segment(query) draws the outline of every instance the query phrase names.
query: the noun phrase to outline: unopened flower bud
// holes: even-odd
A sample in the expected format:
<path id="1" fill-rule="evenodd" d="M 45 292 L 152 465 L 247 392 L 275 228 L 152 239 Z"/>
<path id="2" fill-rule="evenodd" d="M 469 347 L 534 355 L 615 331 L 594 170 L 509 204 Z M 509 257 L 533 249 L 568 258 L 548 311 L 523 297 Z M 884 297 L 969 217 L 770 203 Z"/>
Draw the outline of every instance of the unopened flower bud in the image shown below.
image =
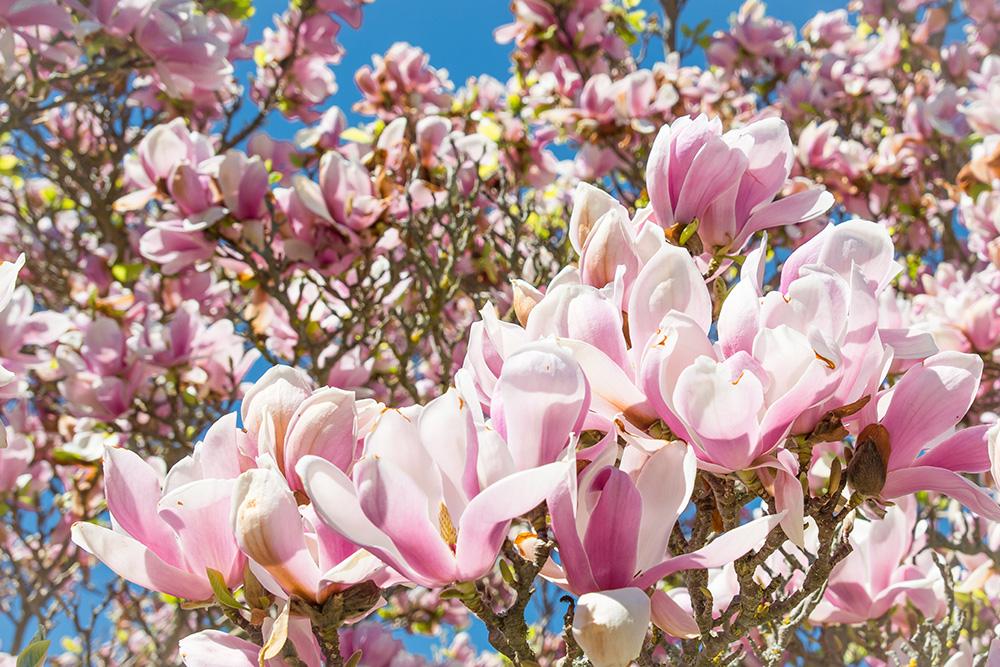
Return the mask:
<path id="1" fill-rule="evenodd" d="M 881 492 L 886 480 L 887 466 L 889 447 L 889 433 L 881 424 L 871 424 L 864 429 L 858 437 L 851 460 L 847 469 L 847 478 L 849 483 L 854 491 L 864 497 L 877 497 Z"/>
<path id="2" fill-rule="evenodd" d="M 651 617 L 650 602 L 645 592 L 637 588 L 625 588 L 582 595 L 577 602 L 573 625 L 573 636 L 594 667 L 625 667 L 640 655 Z"/>

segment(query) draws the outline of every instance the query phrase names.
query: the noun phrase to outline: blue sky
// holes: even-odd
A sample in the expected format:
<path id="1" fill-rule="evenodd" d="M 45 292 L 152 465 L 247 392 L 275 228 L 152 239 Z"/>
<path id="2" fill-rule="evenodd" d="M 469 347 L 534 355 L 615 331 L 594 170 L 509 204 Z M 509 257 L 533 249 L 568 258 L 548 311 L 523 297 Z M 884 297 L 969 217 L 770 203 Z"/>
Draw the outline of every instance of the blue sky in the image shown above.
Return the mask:
<path id="1" fill-rule="evenodd" d="M 358 97 L 352 74 L 361 66 L 370 63 L 372 53 L 383 53 L 396 41 L 405 41 L 427 50 L 432 66 L 448 70 L 451 80 L 459 86 L 469 77 L 485 73 L 504 81 L 510 72 L 509 46 L 497 44 L 493 38 L 493 29 L 512 20 L 508 0 L 378 0 L 364 9 L 364 21 L 359 31 L 345 26 L 339 38 L 348 52 L 336 71 L 339 89 L 332 102 L 347 112 Z M 681 18 L 682 23 L 693 26 L 708 18 L 711 30 L 727 27 L 729 15 L 738 10 L 743 0 L 690 0 Z M 774 0 L 767 3 L 768 13 L 799 27 L 819 10 L 828 11 L 846 6 L 848 0 Z M 256 39 L 265 27 L 272 24 L 272 16 L 288 5 L 278 0 L 266 0 L 257 3 L 257 11 L 251 22 L 251 35 Z M 290 136 L 296 127 L 276 118 L 271 130 L 274 135 Z M 643 0 L 642 6 L 651 12 L 659 7 L 657 0 Z M 704 59 L 698 54 L 691 58 L 691 64 L 703 64 Z M 659 57 L 660 53 L 654 48 L 651 55 Z"/>

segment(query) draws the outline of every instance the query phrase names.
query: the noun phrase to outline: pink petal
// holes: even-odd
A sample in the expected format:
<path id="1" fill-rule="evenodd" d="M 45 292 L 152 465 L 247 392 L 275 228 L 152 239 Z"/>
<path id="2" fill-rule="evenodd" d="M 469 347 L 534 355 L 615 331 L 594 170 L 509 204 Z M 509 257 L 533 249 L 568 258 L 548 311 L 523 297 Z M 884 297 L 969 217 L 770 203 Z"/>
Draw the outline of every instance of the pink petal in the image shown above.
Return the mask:
<path id="1" fill-rule="evenodd" d="M 881 496 L 888 499 L 899 498 L 920 491 L 931 491 L 943 494 L 956 500 L 977 515 L 995 521 L 1000 521 L 1000 505 L 983 489 L 955 472 L 941 468 L 922 466 L 897 469 L 889 472 Z"/>
<path id="2" fill-rule="evenodd" d="M 730 357 L 738 351 L 751 352 L 754 338 L 759 328 L 763 278 L 766 264 L 767 239 L 766 235 L 759 246 L 748 254 L 740 270 L 740 280 L 725 299 L 719 315 L 717 328 L 720 344 L 725 355 Z"/>
<path id="3" fill-rule="evenodd" d="M 470 413 L 471 409 L 464 396 L 458 390 L 451 388 L 443 395 L 429 402 L 422 411 L 418 420 L 420 439 L 442 474 L 446 483 L 443 493 L 447 504 L 452 507 L 451 493 L 461 495 L 462 505 L 479 491 L 479 486 L 476 465 L 479 454 L 474 422 Z M 459 370 L 455 381 L 460 389 L 468 389 L 466 381 L 471 380 L 467 371 Z M 475 400 L 473 389 L 466 394 Z"/>
<path id="4" fill-rule="evenodd" d="M 344 473 L 330 462 L 315 456 L 307 456 L 300 460 L 297 469 L 317 515 L 324 523 L 346 538 L 370 551 L 399 571 L 407 573 L 410 569 L 400 552 L 388 537 L 366 517 L 359 504 L 353 483 Z"/>
<path id="5" fill-rule="evenodd" d="M 318 601 L 318 586 L 321 573 L 306 543 L 302 519 L 296 502 L 284 479 L 272 470 L 260 468 L 245 472 L 238 479 L 232 498 L 231 520 L 232 530 L 242 551 L 268 571 L 281 585 L 286 592 L 314 601 Z"/>
<path id="6" fill-rule="evenodd" d="M 705 569 L 723 566 L 734 561 L 761 544 L 766 537 L 783 519 L 783 513 L 759 518 L 720 535 L 703 548 L 693 552 L 671 558 L 640 574 L 633 583 L 636 587 L 645 588 L 676 572 L 692 569 Z"/>
<path id="7" fill-rule="evenodd" d="M 575 466 L 570 466 L 547 500 L 547 504 L 553 532 L 559 545 L 559 557 L 570 590 L 578 594 L 599 590 L 590 567 L 590 561 L 582 542 L 577 523 L 577 475 Z"/>
<path id="8" fill-rule="evenodd" d="M 643 500 L 629 476 L 616 468 L 609 466 L 602 471 L 593 482 L 595 490 L 599 489 L 599 498 L 590 516 L 584 538 L 584 544 L 595 580 L 600 590 L 609 590 L 627 586 L 636 570 L 636 557 L 641 519 L 643 512 Z"/>
<path id="9" fill-rule="evenodd" d="M 642 500 L 642 507 L 638 547 L 636 559 L 638 569 L 644 569 L 660 562 L 665 558 L 670 534 L 677 519 L 687 507 L 692 492 L 697 471 L 697 461 L 694 450 L 682 442 L 676 441 L 665 444 L 647 460 L 637 475 L 635 484 Z"/>
<path id="10" fill-rule="evenodd" d="M 708 138 L 691 163 L 683 185 L 680 189 L 674 213 L 677 222 L 689 222 L 700 216 L 712 202 L 735 183 L 745 171 L 747 164 L 747 158 L 740 150 L 729 147 L 721 138 L 712 136 Z"/>
<path id="11" fill-rule="evenodd" d="M 837 581 L 830 583 L 824 598 L 831 604 L 838 609 L 849 614 L 852 618 L 867 619 L 871 610 L 872 600 L 864 586 L 858 581 Z M 833 620 L 836 616 L 831 616 L 831 622 L 839 622 Z"/>
<path id="12" fill-rule="evenodd" d="M 796 224 L 813 219 L 821 215 L 831 208 L 835 202 L 833 197 L 828 191 L 815 189 L 802 191 L 783 198 L 757 209 L 749 218 L 741 234 L 743 240 L 759 231 L 779 226 Z"/>
<path id="13" fill-rule="evenodd" d="M 687 315 L 699 325 L 706 333 L 711 325 L 712 315 L 711 298 L 701 274 L 687 251 L 675 246 L 665 245 L 641 269 L 632 286 L 628 305 L 630 337 L 634 345 L 644 345 L 659 327 L 664 317 L 673 310 Z"/>
<path id="14" fill-rule="evenodd" d="M 265 421 L 270 421 L 273 428 L 272 441 L 268 445 L 274 449 L 266 453 L 262 447 L 259 454 L 270 453 L 278 465 L 283 471 L 285 434 L 290 420 L 301 402 L 309 396 L 313 389 L 312 382 L 302 370 L 287 366 L 274 366 L 266 371 L 244 395 L 241 405 L 241 415 L 243 426 L 251 438 L 256 442 L 265 427 Z"/>
<path id="15" fill-rule="evenodd" d="M 715 358 L 715 352 L 709 339 L 699 324 L 686 315 L 674 312 L 665 318 L 656 334 L 647 343 L 640 363 L 640 380 L 647 398 L 657 413 L 678 437 L 685 439 L 686 429 L 676 415 L 676 408 L 674 404 L 675 388 L 680 375 L 700 357 Z"/>
<path id="16" fill-rule="evenodd" d="M 990 427 L 986 424 L 961 430 L 934 447 L 926 453 L 916 459 L 915 463 L 920 466 L 936 467 L 963 473 L 981 473 L 990 469 L 989 444 L 987 434 Z"/>
<path id="17" fill-rule="evenodd" d="M 663 227 L 670 227 L 674 221 L 674 217 L 669 185 L 671 141 L 671 127 L 665 124 L 659 131 L 655 139 L 648 158 L 645 172 L 647 189 L 652 207 L 656 215 L 658 223 Z"/>
<path id="18" fill-rule="evenodd" d="M 1000 638 L 996 638 L 991 641 L 985 667 L 1000 667 Z"/>
<path id="19" fill-rule="evenodd" d="M 896 358 L 903 359 L 924 359 L 937 353 L 939 349 L 931 334 L 924 332 L 918 332 L 911 329 L 901 328 L 879 328 L 878 332 L 883 343 L 892 348 Z"/>
<path id="20" fill-rule="evenodd" d="M 307 455 L 316 455 L 326 459 L 346 471 L 353 461 L 357 442 L 357 417 L 354 392 L 330 387 L 318 389 L 299 404 L 289 421 L 284 445 L 283 468 L 292 490 L 302 490 L 302 483 L 294 469 L 299 459 Z"/>
<path id="21" fill-rule="evenodd" d="M 624 208 L 615 198 L 601 190 L 586 183 L 581 182 L 576 185 L 573 198 L 573 206 L 569 226 L 569 239 L 573 248 L 578 254 L 582 253 L 591 231 L 599 218 L 609 211 L 618 211 L 627 216 Z"/>
<path id="22" fill-rule="evenodd" d="M 701 632 L 697 623 L 690 612 L 684 609 L 665 592 L 661 590 L 655 590 L 651 596 L 652 622 L 658 627 L 672 637 L 685 638 L 693 638 L 699 636 Z"/>
<path id="23" fill-rule="evenodd" d="M 922 365 L 909 369 L 892 389 L 887 410 L 881 421 L 890 434 L 891 452 L 888 464 L 890 470 L 909 465 L 924 447 L 959 422 L 969 409 L 978 389 L 983 366 L 982 360 L 978 356 L 948 351 L 929 357 Z"/>
<path id="24" fill-rule="evenodd" d="M 801 548 L 805 549 L 804 518 L 804 497 L 803 490 L 798 478 L 782 470 L 778 470 L 775 477 L 775 509 L 785 515 L 780 525 L 791 542 Z"/>
<path id="25" fill-rule="evenodd" d="M 570 463 L 556 462 L 536 468 L 515 473 L 487 487 L 469 503 L 459 522 L 458 539 L 456 553 L 460 580 L 469 581 L 483 576 L 492 566 L 505 536 L 510 520 L 528 512 L 537 506 L 550 495 L 565 476 Z"/>
<path id="26" fill-rule="evenodd" d="M 104 461 L 105 491 L 108 507 L 114 522 L 125 532 L 150 549 L 167 562 L 178 566 L 182 561 L 175 535 L 157 513 L 157 504 L 161 495 L 161 481 L 156 471 L 137 454 L 128 450 L 117 448 L 107 448 Z"/>
<path id="27" fill-rule="evenodd" d="M 523 470 L 555 461 L 565 448 L 571 434 L 579 429 L 589 404 L 589 385 L 579 365 L 569 352 L 549 340 L 527 345 L 507 359 L 495 388 L 492 414 L 495 426 L 510 448 L 513 459 L 518 468 Z"/>
<path id="28" fill-rule="evenodd" d="M 169 564 L 131 537 L 91 523 L 77 522 L 72 527 L 71 533 L 73 542 L 99 559 L 119 576 L 145 588 L 189 600 L 207 600 L 213 596 L 206 574 L 194 574 Z"/>
<path id="29" fill-rule="evenodd" d="M 584 342 L 600 350 L 617 364 L 626 367 L 626 342 L 623 334 L 621 308 L 601 291 L 589 285 L 567 285 L 552 288 L 533 309 L 526 330 L 530 339 L 538 339 L 549 336 L 570 338 Z"/>
<path id="30" fill-rule="evenodd" d="M 189 635 L 179 641 L 180 656 L 187 667 L 257 667 L 260 646 L 221 631 L 209 630 L 203 631 Z M 276 660 L 270 660 L 266 663 L 269 667 L 280 663 Z"/>
<path id="31" fill-rule="evenodd" d="M 442 478 L 439 470 L 420 437 L 418 426 L 419 415 L 410 410 L 383 409 L 374 427 L 364 443 L 364 457 L 390 460 L 397 468 L 406 471 L 420 489 L 427 495 L 428 501 L 436 508 L 443 498 Z"/>
<path id="32" fill-rule="evenodd" d="M 718 320 L 718 334 L 723 353 L 728 357 L 740 351 L 751 353 L 753 341 L 759 329 L 760 298 L 750 281 L 741 280 L 731 291 L 724 301 Z"/>
<path id="33" fill-rule="evenodd" d="M 423 585 L 438 586 L 456 581 L 457 569 L 453 553 L 443 538 L 440 517 L 445 507 L 440 499 L 431 508 L 427 494 L 410 475 L 391 461 L 381 458 L 365 458 L 358 462 L 354 474 L 359 505 L 367 518 L 389 538 L 409 565 L 409 572 L 417 575 L 415 582 Z"/>
<path id="34" fill-rule="evenodd" d="M 159 515 L 174 531 L 189 571 L 199 573 L 211 568 L 222 573 L 228 585 L 235 586 L 241 582 L 244 560 L 239 550 L 231 530 L 228 517 L 235 480 L 214 480 L 193 481 L 165 495 L 159 503 Z"/>
<path id="35" fill-rule="evenodd" d="M 787 126 L 780 118 L 772 117 L 752 123 L 739 130 L 740 139 L 751 138 L 753 142 L 744 149 L 748 159 L 746 173 L 741 180 L 736 205 L 736 219 L 741 220 L 747 219 L 753 210 L 765 202 L 770 202 L 783 186 L 791 168 L 794 157 L 794 150 Z"/>
<path id="36" fill-rule="evenodd" d="M 761 383 L 754 373 L 740 372 L 734 377 L 733 369 L 708 357 L 700 357 L 680 374 L 674 390 L 676 413 L 686 426 L 688 432 L 710 461 L 731 470 L 743 470 L 758 456 L 757 447 L 759 436 L 758 416 L 763 405 L 764 395 Z"/>
<path id="37" fill-rule="evenodd" d="M 721 120 L 717 118 L 709 119 L 705 113 L 695 117 L 680 117 L 670 126 L 670 158 L 669 171 L 659 175 L 660 179 L 668 176 L 670 197 L 674 207 L 674 218 L 678 221 L 684 221 L 676 215 L 677 207 L 685 181 L 691 170 L 692 164 L 706 143 L 714 140 L 721 142 Z M 667 224 L 661 221 L 661 225 Z"/>
<path id="38" fill-rule="evenodd" d="M 569 351 L 582 369 L 593 394 L 590 409 L 611 419 L 619 413 L 635 412 L 655 418 L 646 403 L 645 396 L 622 367 L 601 351 L 585 342 L 569 339 L 559 339 L 559 345 Z"/>

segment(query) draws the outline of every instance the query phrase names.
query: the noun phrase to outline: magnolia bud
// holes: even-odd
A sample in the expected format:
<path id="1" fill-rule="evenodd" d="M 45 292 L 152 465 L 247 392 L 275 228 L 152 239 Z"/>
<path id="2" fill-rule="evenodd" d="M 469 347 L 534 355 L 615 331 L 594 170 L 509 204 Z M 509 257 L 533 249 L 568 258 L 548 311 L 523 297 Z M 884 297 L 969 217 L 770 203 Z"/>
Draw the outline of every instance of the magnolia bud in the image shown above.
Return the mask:
<path id="1" fill-rule="evenodd" d="M 573 636 L 594 667 L 625 667 L 639 656 L 651 620 L 650 602 L 645 592 L 637 588 L 625 588 L 582 595 L 577 602 L 573 625 Z"/>
<path id="2" fill-rule="evenodd" d="M 886 480 L 888 455 L 889 451 L 889 433 L 881 424 L 871 424 L 864 429 L 858 437 L 851 460 L 847 469 L 847 479 L 853 490 L 863 497 L 877 497 L 881 492 Z"/>
<path id="3" fill-rule="evenodd" d="M 236 541 L 241 551 L 267 571 L 286 592 L 317 602 L 315 585 L 319 572 L 314 563 L 310 562 L 302 528 L 302 519 L 296 502 L 284 479 L 276 472 L 270 469 L 256 468 L 243 473 L 237 478 L 232 497 L 230 521 Z"/>

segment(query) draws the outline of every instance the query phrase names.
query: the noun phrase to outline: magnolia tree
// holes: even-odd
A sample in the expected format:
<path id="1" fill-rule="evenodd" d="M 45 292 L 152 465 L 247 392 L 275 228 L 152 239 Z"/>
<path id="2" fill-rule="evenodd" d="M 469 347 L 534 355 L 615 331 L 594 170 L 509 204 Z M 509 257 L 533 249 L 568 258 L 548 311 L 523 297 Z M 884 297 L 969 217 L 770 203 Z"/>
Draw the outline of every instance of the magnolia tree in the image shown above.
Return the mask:
<path id="1" fill-rule="evenodd" d="M 514 0 L 511 21 L 494 32 L 513 60 L 506 82 L 485 74 L 456 85 L 422 50 L 401 41 L 354 73 L 352 115 L 332 106 L 340 31 L 362 29 L 366 0 L 293 0 L 262 34 L 250 34 L 248 0 L 0 0 L 0 258 L 0 380 L 4 420 L 0 453 L 0 664 L 252 666 L 553 665 L 1000 665 L 1000 68 L 1000 6 L 993 0 L 858 0 L 794 28 L 748 0 L 719 32 L 685 24 L 685 0 Z M 299 129 L 279 138 L 272 126 L 282 115 Z"/>

